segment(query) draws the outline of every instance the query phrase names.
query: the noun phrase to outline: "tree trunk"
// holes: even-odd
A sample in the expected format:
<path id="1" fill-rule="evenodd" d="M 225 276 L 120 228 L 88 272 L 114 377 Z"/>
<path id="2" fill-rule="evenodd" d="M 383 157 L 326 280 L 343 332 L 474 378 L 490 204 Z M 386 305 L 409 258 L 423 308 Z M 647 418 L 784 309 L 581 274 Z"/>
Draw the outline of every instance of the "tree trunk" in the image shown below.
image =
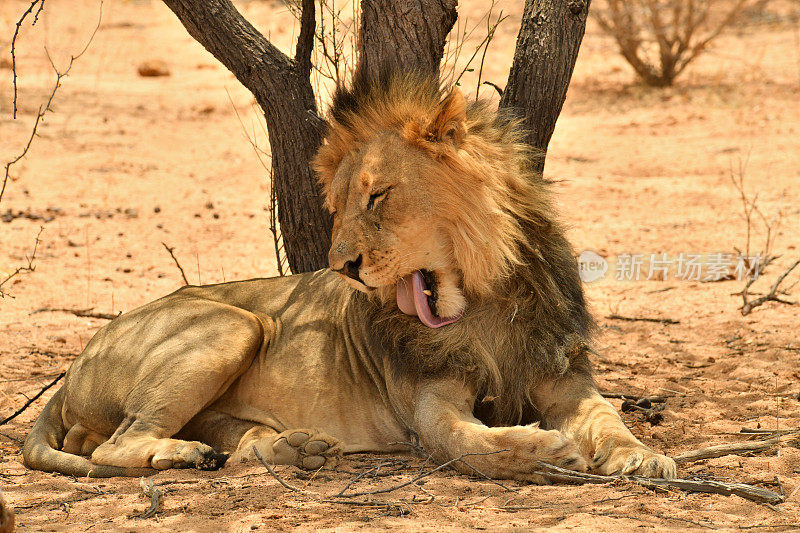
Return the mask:
<path id="1" fill-rule="evenodd" d="M 535 161 L 539 171 L 543 170 L 547 148 L 563 105 L 585 29 L 590 0 L 526 0 L 514 57 L 507 84 L 501 98 L 500 107 L 511 109 L 523 122 L 528 131 L 527 142 L 541 152 L 542 157 Z"/>
<path id="2" fill-rule="evenodd" d="M 359 39 L 359 67 L 373 74 L 383 67 L 393 67 L 398 71 L 417 70 L 438 75 L 446 39 L 457 18 L 457 0 L 361 0 L 361 25 Z"/>

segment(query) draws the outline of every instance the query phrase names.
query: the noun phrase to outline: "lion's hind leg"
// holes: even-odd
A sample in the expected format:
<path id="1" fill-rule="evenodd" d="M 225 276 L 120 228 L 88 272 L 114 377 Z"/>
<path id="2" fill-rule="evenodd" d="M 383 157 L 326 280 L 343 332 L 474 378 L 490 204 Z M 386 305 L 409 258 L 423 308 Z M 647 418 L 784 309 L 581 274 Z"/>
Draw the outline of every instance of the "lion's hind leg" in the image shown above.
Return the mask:
<path id="1" fill-rule="evenodd" d="M 222 304 L 200 301 L 174 309 L 176 313 L 183 312 L 187 322 L 178 335 L 165 336 L 150 347 L 146 368 L 138 370 L 138 378 L 120 406 L 125 418 L 110 438 L 95 448 L 90 455 L 92 463 L 100 465 L 162 469 L 185 467 L 216 470 L 224 464 L 228 456 L 199 440 L 183 440 L 175 437 L 193 418 L 218 399 L 250 365 L 254 358 L 268 343 L 273 333 L 273 323 L 267 324 L 251 313 Z"/>

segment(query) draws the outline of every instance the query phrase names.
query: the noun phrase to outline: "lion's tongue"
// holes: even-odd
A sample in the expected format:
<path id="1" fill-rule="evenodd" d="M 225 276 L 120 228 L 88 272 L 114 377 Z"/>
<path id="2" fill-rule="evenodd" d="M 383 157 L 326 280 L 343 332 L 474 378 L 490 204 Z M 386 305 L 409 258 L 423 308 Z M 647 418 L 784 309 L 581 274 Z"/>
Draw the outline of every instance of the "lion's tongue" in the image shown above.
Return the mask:
<path id="1" fill-rule="evenodd" d="M 417 315 L 423 324 L 431 328 L 437 328 L 454 322 L 459 319 L 461 315 L 448 318 L 437 317 L 431 310 L 428 297 L 423 291 L 427 290 L 422 273 L 420 271 L 416 271 L 400 279 L 397 283 L 397 305 L 402 312 L 408 315 Z"/>

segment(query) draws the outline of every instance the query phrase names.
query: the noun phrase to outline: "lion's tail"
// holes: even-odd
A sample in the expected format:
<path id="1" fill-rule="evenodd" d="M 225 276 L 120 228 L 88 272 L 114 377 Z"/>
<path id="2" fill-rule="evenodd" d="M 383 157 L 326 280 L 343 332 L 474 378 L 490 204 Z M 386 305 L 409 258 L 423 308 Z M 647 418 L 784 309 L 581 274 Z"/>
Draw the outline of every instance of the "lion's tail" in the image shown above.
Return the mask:
<path id="1" fill-rule="evenodd" d="M 66 432 L 62 418 L 63 392 L 63 387 L 49 401 L 35 423 L 24 444 L 22 453 L 25 465 L 32 469 L 60 473 L 77 477 L 90 477 L 141 476 L 154 474 L 156 470 L 140 468 L 128 468 L 94 464 L 84 457 L 60 451 Z"/>

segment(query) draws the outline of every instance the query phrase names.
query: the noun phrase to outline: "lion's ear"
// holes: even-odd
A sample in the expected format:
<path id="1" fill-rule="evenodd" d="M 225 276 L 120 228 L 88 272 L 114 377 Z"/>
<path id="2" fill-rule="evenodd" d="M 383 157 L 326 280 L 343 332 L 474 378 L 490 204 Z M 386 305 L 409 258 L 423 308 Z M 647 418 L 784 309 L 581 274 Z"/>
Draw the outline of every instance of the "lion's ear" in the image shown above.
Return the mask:
<path id="1" fill-rule="evenodd" d="M 448 142 L 458 146 L 462 143 L 466 134 L 466 102 L 464 97 L 458 87 L 454 87 L 448 95 L 442 100 L 437 108 L 435 117 L 432 119 L 427 128 L 427 139 L 431 141 Z"/>

